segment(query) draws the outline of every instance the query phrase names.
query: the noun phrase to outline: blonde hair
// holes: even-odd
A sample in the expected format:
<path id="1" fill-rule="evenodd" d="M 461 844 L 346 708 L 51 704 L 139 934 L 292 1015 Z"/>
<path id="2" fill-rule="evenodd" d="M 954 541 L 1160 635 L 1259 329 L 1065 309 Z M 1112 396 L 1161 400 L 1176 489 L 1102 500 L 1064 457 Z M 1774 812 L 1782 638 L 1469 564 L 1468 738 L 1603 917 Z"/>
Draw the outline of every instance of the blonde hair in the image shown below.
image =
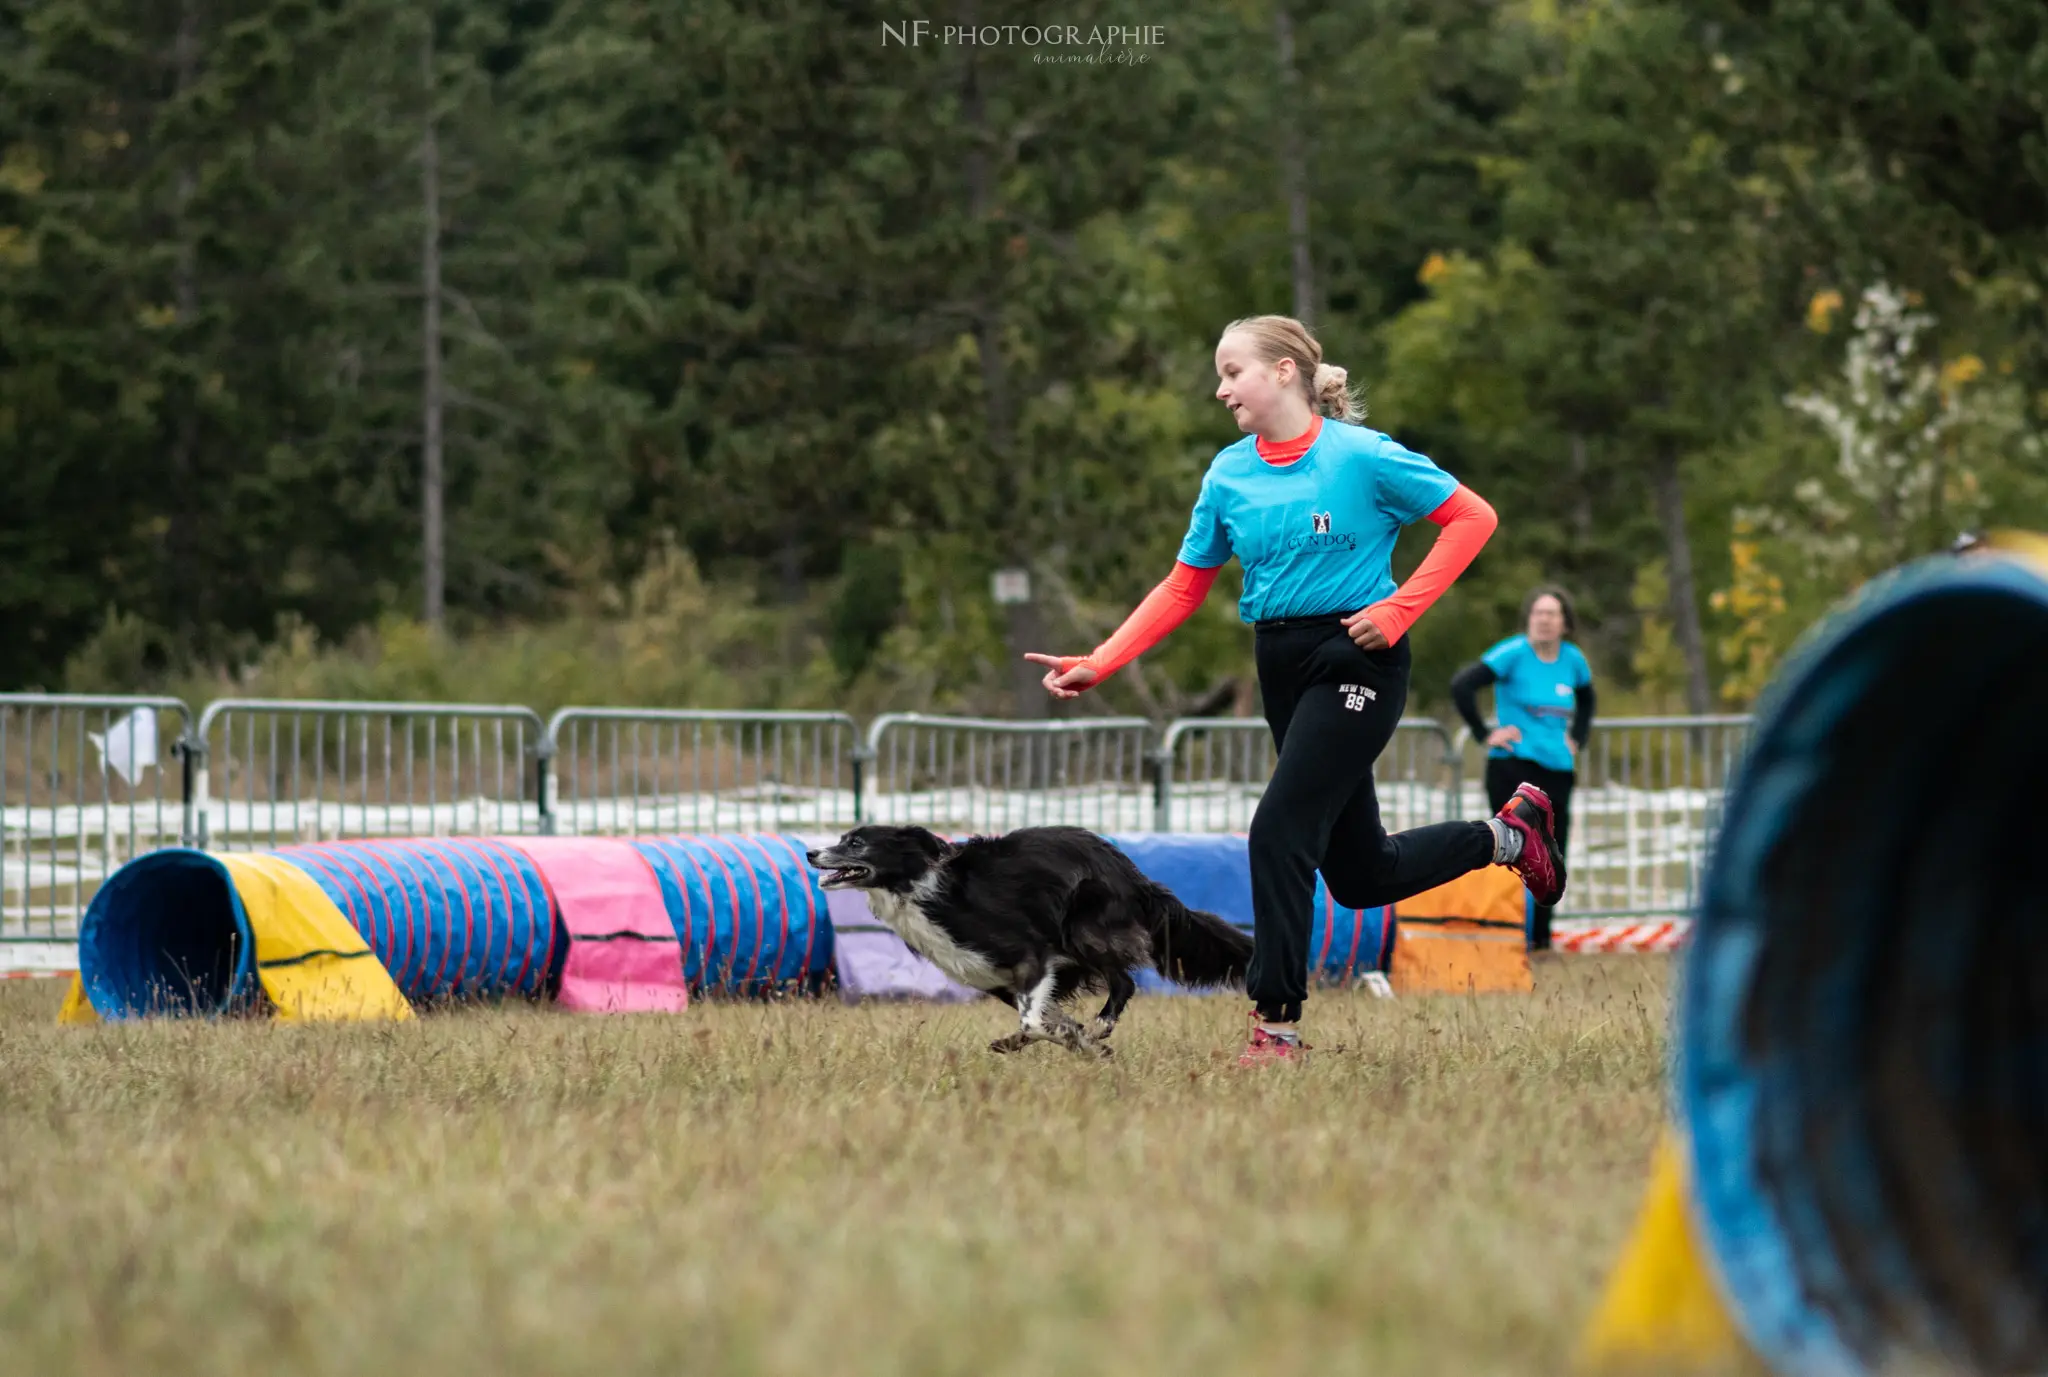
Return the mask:
<path id="1" fill-rule="evenodd" d="M 1322 361 L 1322 348 L 1304 324 L 1295 318 L 1277 315 L 1261 315 L 1232 321 L 1222 333 L 1242 332 L 1250 338 L 1257 359 L 1271 366 L 1284 358 L 1294 360 L 1303 391 L 1312 409 L 1320 415 L 1352 423 L 1361 423 L 1367 415 L 1363 397 L 1350 386 L 1346 369 Z"/>

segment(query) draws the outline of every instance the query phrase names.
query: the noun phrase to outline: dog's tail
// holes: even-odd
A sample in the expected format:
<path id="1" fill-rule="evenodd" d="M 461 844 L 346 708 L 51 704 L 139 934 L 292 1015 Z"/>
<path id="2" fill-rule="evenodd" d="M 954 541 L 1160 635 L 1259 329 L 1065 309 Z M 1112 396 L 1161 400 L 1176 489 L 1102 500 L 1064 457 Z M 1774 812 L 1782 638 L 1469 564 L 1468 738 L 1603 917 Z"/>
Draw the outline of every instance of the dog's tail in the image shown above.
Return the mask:
<path id="1" fill-rule="evenodd" d="M 1242 985 L 1254 949 L 1250 936 L 1213 913 L 1189 909 L 1165 887 L 1152 885 L 1148 915 L 1154 966 L 1161 975 L 1182 985 L 1200 987 Z"/>

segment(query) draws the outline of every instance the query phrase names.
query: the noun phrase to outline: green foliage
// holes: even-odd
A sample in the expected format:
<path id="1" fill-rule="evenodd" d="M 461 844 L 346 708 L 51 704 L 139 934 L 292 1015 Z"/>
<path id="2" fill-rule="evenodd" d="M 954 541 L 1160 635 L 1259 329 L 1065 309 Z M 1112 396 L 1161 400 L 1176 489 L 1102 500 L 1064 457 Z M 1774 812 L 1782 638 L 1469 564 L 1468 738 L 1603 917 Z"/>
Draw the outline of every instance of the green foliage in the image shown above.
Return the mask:
<path id="1" fill-rule="evenodd" d="M 1640 633 L 1629 663 L 1639 691 L 1649 699 L 1651 711 L 1662 713 L 1680 710 L 1685 667 L 1668 617 L 1669 571 L 1663 559 L 1654 559 L 1639 568 L 1630 588 L 1629 601 L 1640 620 Z"/>
<path id="2" fill-rule="evenodd" d="M 395 613 L 331 643 L 305 622 L 289 618 L 248 662 L 226 668 L 188 668 L 170 680 L 192 703 L 224 696 L 461 701 L 519 703 L 545 712 L 565 704 L 788 708 L 832 706 L 838 673 L 816 637 L 799 633 L 792 660 L 778 654 L 786 628 L 804 632 L 799 610 L 757 607 L 744 585 L 706 580 L 683 548 L 665 540 L 642 572 L 625 586 L 594 588 L 568 616 L 538 624 L 480 624 L 443 633 Z"/>
<path id="3" fill-rule="evenodd" d="M 867 667 L 883 639 L 895 625 L 903 605 L 903 573 L 900 553 L 889 546 L 850 545 L 845 552 L 841 585 L 831 608 L 828 638 L 831 656 L 842 677 L 851 680 Z"/>
<path id="4" fill-rule="evenodd" d="M 67 657 L 59 682 L 66 691 L 90 694 L 115 695 L 133 692 L 137 686 L 159 683 L 172 666 L 173 643 L 168 633 L 136 614 L 110 606 L 98 628 Z"/>

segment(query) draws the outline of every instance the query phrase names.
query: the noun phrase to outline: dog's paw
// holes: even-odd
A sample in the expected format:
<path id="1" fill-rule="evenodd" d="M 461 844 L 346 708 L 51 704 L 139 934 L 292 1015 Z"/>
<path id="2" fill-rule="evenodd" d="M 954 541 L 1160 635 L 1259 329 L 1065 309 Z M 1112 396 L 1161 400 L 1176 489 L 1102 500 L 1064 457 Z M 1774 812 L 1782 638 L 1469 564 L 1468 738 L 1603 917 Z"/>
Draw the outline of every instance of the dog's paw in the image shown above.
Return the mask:
<path id="1" fill-rule="evenodd" d="M 1021 1033 L 1015 1033 L 995 1040 L 989 1044 L 989 1050 L 996 1053 L 1005 1054 L 1022 1050 L 1028 1043 L 1028 1039 Z"/>
<path id="2" fill-rule="evenodd" d="M 1098 1016 L 1091 1023 L 1089 1027 L 1089 1034 L 1091 1038 L 1100 1041 L 1108 1039 L 1116 1027 L 1115 1022 Z"/>
<path id="3" fill-rule="evenodd" d="M 1106 1043 L 1098 1041 L 1090 1044 L 1090 1048 L 1098 1059 L 1109 1060 L 1114 1057 L 1114 1049 Z"/>

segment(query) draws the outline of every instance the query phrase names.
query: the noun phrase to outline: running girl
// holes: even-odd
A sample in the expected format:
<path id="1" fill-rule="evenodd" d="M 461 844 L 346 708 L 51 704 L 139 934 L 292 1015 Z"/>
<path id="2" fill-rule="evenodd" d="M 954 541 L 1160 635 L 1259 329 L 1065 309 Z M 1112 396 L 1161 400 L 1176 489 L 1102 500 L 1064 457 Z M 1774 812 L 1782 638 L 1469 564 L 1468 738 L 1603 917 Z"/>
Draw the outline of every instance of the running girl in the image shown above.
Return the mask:
<path id="1" fill-rule="evenodd" d="M 1381 822 L 1371 771 L 1403 714 L 1411 667 L 1406 633 L 1474 558 L 1497 525 L 1493 508 L 1426 459 L 1362 424 L 1364 412 L 1341 369 L 1321 362 L 1321 346 L 1298 320 L 1260 315 L 1228 325 L 1216 347 L 1217 395 L 1247 435 L 1218 454 L 1207 472 L 1174 570 L 1106 641 L 1087 656 L 1027 655 L 1049 668 L 1043 683 L 1055 697 L 1070 698 L 1104 680 L 1163 638 L 1201 604 L 1223 563 L 1235 555 L 1244 570 L 1239 616 L 1256 627 L 1255 655 L 1266 717 L 1278 750 L 1277 765 L 1251 821 L 1249 841 L 1255 948 L 1247 985 L 1255 1006 L 1243 1066 L 1299 1059 L 1316 869 L 1338 903 L 1357 909 L 1389 904 L 1491 863 L 1513 867 L 1540 903 L 1556 904 L 1566 881 L 1545 794 L 1527 784 L 1490 820 L 1434 824 L 1389 836 Z M 1431 550 L 1404 585 L 1395 586 L 1389 560 L 1401 527 L 1425 518 L 1442 528 Z"/>

